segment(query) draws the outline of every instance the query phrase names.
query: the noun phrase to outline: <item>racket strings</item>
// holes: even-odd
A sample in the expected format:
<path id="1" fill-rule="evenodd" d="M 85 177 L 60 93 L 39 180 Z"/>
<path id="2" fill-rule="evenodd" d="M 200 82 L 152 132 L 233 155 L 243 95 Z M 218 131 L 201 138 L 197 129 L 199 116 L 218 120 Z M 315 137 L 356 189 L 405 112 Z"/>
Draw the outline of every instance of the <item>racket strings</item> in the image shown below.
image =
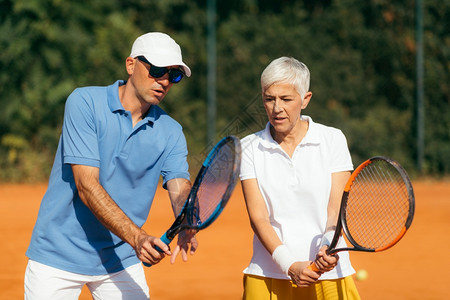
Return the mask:
<path id="1" fill-rule="evenodd" d="M 380 160 L 376 160 L 362 169 L 355 179 L 348 197 L 346 211 L 346 222 L 349 234 L 354 241 L 359 245 L 365 248 L 374 250 L 390 246 L 402 235 L 409 215 L 410 208 L 409 195 L 408 190 L 403 178 L 397 169 L 386 161 Z"/>
<path id="2" fill-rule="evenodd" d="M 217 150 L 212 157 L 209 165 L 205 173 L 197 193 L 197 201 L 195 201 L 196 205 L 192 218 L 191 223 L 199 226 L 210 219 L 218 210 L 222 209 L 228 199 L 224 199 L 230 188 L 230 183 L 235 180 L 236 164 L 236 148 L 232 139 Z"/>

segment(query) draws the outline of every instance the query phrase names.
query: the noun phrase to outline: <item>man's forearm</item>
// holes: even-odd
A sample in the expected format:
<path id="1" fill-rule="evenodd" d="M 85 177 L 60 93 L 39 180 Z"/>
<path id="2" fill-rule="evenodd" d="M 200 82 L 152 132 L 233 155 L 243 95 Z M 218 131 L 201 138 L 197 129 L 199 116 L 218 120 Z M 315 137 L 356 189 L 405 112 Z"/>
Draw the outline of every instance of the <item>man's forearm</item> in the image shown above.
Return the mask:
<path id="1" fill-rule="evenodd" d="M 82 200 L 102 224 L 109 230 L 120 238 L 134 247 L 138 235 L 144 231 L 136 225 L 120 208 L 112 199 L 103 188 L 100 186 L 94 189 L 86 190 L 82 193 L 79 192 Z"/>
<path id="2" fill-rule="evenodd" d="M 79 196 L 83 202 L 106 228 L 133 247 L 135 246 L 139 235 L 145 232 L 132 221 L 113 200 L 97 180 L 95 170 L 92 173 L 90 167 L 80 166 L 78 168 L 74 166 L 74 175 Z"/>
<path id="3" fill-rule="evenodd" d="M 191 189 L 191 184 L 189 180 L 181 178 L 176 178 L 178 179 L 173 179 L 167 182 L 167 187 L 173 211 L 175 216 L 178 216 L 182 209 L 186 201 L 188 196 Z"/>

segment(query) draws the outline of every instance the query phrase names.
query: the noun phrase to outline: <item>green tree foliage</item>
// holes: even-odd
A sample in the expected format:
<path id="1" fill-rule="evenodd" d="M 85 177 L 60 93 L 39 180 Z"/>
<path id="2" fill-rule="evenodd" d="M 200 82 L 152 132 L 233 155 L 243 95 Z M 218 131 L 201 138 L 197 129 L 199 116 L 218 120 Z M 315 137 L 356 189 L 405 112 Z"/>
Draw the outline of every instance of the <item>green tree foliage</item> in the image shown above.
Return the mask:
<path id="1" fill-rule="evenodd" d="M 139 33 L 139 29 L 129 22 L 126 14 L 120 13 L 111 5 L 112 1 L 83 1 L 17 0 L 1 2 L 0 66 L 2 71 L 0 75 L 1 104 L 3 108 L 0 112 L 0 164 L 1 168 L 0 179 L 43 180 L 48 176 L 60 132 L 65 99 L 76 86 L 102 84 L 113 81 L 119 76 L 123 77 L 124 51 L 129 51 L 129 45 L 135 35 Z M 22 141 L 26 144 L 18 148 L 14 143 L 8 143 L 12 138 L 18 141 Z M 12 162 L 7 153 L 16 152 L 16 157 Z"/>
<path id="2" fill-rule="evenodd" d="M 217 136 L 232 133 L 241 136 L 264 127 L 266 117 L 261 105 L 259 79 L 263 68 L 272 60 L 280 56 L 293 56 L 306 63 L 311 71 L 312 102 L 305 112 L 319 122 L 342 129 L 347 137 L 355 164 L 373 155 L 386 155 L 398 160 L 413 174 L 415 169 L 416 150 L 415 54 L 415 0 L 378 0 L 362 1 L 350 0 L 304 1 L 231 0 L 217 2 Z M 45 180 L 49 172 L 60 134 L 65 99 L 75 87 L 90 85 L 108 85 L 118 79 L 126 79 L 124 63 L 134 39 L 144 32 L 163 31 L 175 38 L 182 46 L 184 58 L 194 75 L 172 89 L 161 106 L 183 125 L 192 157 L 203 154 L 208 144 L 206 137 L 206 76 L 207 62 L 206 39 L 206 1 L 171 0 L 159 1 L 137 0 L 0 0 L 0 129 L 0 180 Z M 450 5 L 448 1 L 424 0 L 424 9 L 426 146 L 425 151 L 425 173 L 433 175 L 450 174 L 450 73 Z"/>

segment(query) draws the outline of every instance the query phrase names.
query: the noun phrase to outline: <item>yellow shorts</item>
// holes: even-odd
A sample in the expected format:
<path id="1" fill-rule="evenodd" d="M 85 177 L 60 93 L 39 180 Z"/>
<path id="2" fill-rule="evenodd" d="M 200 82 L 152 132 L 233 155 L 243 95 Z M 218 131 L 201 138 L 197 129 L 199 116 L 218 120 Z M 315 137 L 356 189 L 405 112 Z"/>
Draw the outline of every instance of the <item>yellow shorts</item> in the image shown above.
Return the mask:
<path id="1" fill-rule="evenodd" d="M 334 280 L 322 280 L 306 288 L 294 286 L 290 280 L 285 280 L 269 278 L 246 274 L 244 277 L 244 291 L 243 300 L 288 300 L 293 299 L 326 300 L 360 300 L 360 297 L 353 280 L 351 276 Z"/>

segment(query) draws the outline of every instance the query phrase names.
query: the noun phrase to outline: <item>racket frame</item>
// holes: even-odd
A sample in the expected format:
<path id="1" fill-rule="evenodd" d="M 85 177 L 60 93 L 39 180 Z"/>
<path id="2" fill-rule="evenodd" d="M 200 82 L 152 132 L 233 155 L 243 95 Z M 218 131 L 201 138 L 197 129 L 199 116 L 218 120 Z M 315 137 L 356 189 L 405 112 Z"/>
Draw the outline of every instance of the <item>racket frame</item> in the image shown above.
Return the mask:
<path id="1" fill-rule="evenodd" d="M 207 227 L 218 217 L 225 207 L 236 185 L 241 161 L 241 151 L 240 140 L 234 136 L 226 136 L 219 141 L 209 153 L 202 165 L 200 169 L 185 203 L 181 211 L 170 228 L 166 231 L 160 239 L 167 245 L 172 241 L 179 232 L 186 229 L 201 230 Z M 214 211 L 209 218 L 200 224 L 192 224 L 195 212 L 195 205 L 199 188 L 207 171 L 212 162 L 218 154 L 221 147 L 231 146 L 233 144 L 235 156 L 233 164 L 233 170 L 228 180 L 229 183 L 225 192 L 220 202 L 216 207 Z M 228 145 L 229 140 L 234 141 Z"/>
<path id="2" fill-rule="evenodd" d="M 327 250 L 327 254 L 332 254 L 342 251 L 379 252 L 390 248 L 396 244 L 405 234 L 412 222 L 414 214 L 415 208 L 414 194 L 411 182 L 404 168 L 397 162 L 389 158 L 382 156 L 374 156 L 358 166 L 351 175 L 344 189 L 338 219 L 334 236 L 332 242 Z M 402 230 L 396 238 L 389 244 L 383 247 L 375 249 L 360 246 L 352 237 L 348 228 L 346 221 L 346 210 L 348 198 L 354 181 L 360 172 L 367 166 L 378 160 L 382 160 L 388 163 L 395 168 L 401 176 L 408 192 L 409 208 L 408 217 Z M 347 239 L 354 247 L 335 248 L 340 238 L 342 231 L 343 231 Z"/>

